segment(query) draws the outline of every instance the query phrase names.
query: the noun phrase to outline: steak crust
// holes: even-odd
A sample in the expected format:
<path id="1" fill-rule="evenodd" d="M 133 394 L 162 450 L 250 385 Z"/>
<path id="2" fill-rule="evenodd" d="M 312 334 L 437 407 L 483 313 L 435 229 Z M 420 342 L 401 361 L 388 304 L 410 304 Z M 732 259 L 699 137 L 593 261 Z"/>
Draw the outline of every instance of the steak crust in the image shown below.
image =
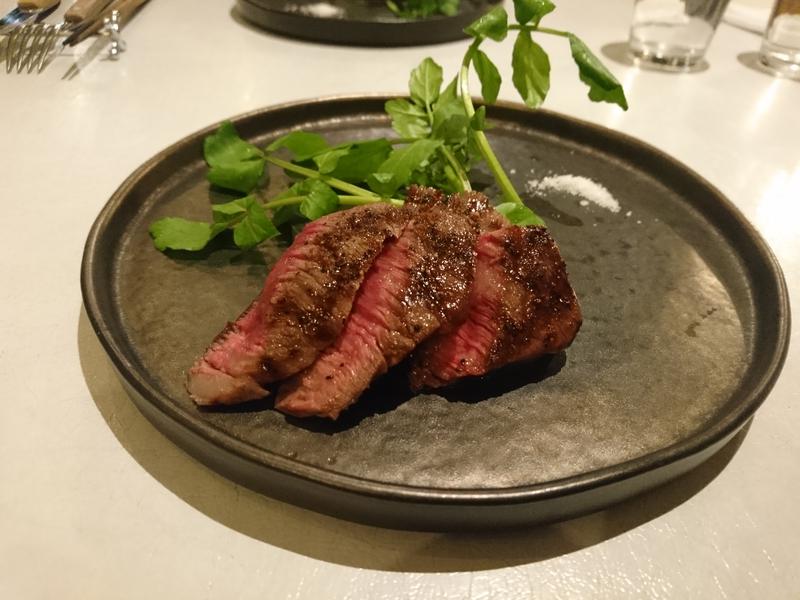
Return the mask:
<path id="1" fill-rule="evenodd" d="M 510 226 L 481 234 L 478 241 L 475 279 L 470 296 L 467 318 L 453 329 L 432 338 L 415 353 L 410 376 L 412 389 L 443 387 L 465 376 L 478 376 L 505 365 L 561 351 L 572 342 L 582 322 L 580 307 L 568 280 L 565 264 L 555 243 L 545 228 Z"/>
<path id="2" fill-rule="evenodd" d="M 491 231 L 511 224 L 504 216 L 494 210 L 488 198 L 480 192 L 471 191 L 448 195 L 437 189 L 428 187 L 411 186 L 407 194 L 406 205 L 429 207 L 437 206 L 446 210 L 467 216 L 475 222 L 481 231 Z"/>

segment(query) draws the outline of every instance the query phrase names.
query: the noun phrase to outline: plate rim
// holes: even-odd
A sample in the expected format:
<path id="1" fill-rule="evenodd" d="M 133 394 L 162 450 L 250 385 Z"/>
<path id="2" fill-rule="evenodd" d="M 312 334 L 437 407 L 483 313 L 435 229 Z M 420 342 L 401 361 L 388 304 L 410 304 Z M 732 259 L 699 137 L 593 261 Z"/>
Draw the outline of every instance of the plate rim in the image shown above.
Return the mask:
<path id="1" fill-rule="evenodd" d="M 80 280 L 83 302 L 91 325 L 119 376 L 159 413 L 214 445 L 217 449 L 267 468 L 340 491 L 393 500 L 429 504 L 468 505 L 472 506 L 529 503 L 571 495 L 623 481 L 700 453 L 740 430 L 765 400 L 779 376 L 788 352 L 791 324 L 791 311 L 786 281 L 776 256 L 756 228 L 722 192 L 696 171 L 654 146 L 630 135 L 574 117 L 545 109 L 537 109 L 535 113 L 614 138 L 645 151 L 655 158 L 687 172 L 714 197 L 718 204 L 748 234 L 749 240 L 770 268 L 769 275 L 775 285 L 777 329 L 774 350 L 752 390 L 734 409 L 712 424 L 673 444 L 624 462 L 564 478 L 520 486 L 492 488 L 443 488 L 382 482 L 338 472 L 290 458 L 233 437 L 210 423 L 192 418 L 147 381 L 125 354 L 119 341 L 115 338 L 93 282 L 99 239 L 110 219 L 134 187 L 165 157 L 196 143 L 215 129 L 220 121 L 190 133 L 152 156 L 133 171 L 118 187 L 100 210 L 87 236 L 81 264 Z M 225 119 L 237 124 L 272 113 L 312 106 L 385 101 L 399 95 L 378 93 L 334 95 L 275 104 L 240 113 Z M 521 103 L 498 100 L 490 109 L 534 113 Z"/>

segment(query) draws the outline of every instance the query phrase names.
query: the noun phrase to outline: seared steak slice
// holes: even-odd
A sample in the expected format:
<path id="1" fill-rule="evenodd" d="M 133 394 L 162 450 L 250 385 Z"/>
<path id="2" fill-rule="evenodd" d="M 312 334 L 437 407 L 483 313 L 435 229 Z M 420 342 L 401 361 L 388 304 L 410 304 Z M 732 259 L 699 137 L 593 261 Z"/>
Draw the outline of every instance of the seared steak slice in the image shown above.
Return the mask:
<path id="1" fill-rule="evenodd" d="M 230 323 L 188 372 L 187 390 L 198 405 L 232 404 L 265 396 L 264 385 L 294 374 L 311 364 L 320 352 L 337 338 L 344 325 L 364 276 L 388 239 L 398 236 L 408 218 L 405 210 L 385 204 L 376 204 L 335 213 L 308 224 L 271 270 L 260 294 L 251 305 L 234 323 Z"/>
<path id="2" fill-rule="evenodd" d="M 414 185 L 409 188 L 406 200 L 406 205 L 428 206 L 440 206 L 450 211 L 468 216 L 476 222 L 481 231 L 489 231 L 510 225 L 509 221 L 502 215 L 494 210 L 488 198 L 483 193 L 471 191 L 458 193 L 448 196 L 436 188 L 424 187 Z"/>
<path id="3" fill-rule="evenodd" d="M 482 234 L 478 241 L 475 279 L 470 296 L 469 313 L 466 319 L 452 330 L 432 338 L 418 350 L 412 366 L 411 383 L 414 389 L 442 387 L 464 376 L 481 375 L 501 366 L 523 360 L 561 351 L 572 342 L 582 322 L 579 304 L 568 281 L 565 266 L 555 243 L 545 228 L 510 226 Z"/>
<path id="4" fill-rule="evenodd" d="M 353 404 L 375 378 L 402 360 L 423 340 L 432 334 L 444 323 L 459 318 L 459 313 L 465 312 L 474 270 L 474 250 L 478 233 L 476 225 L 470 218 L 439 207 L 417 208 L 410 205 L 405 209 L 413 215 L 400 237 L 388 245 L 375 261 L 364 280 L 344 329 L 336 342 L 327 348 L 310 367 L 282 384 L 275 407 L 283 412 L 298 416 L 318 416 L 336 419 L 342 410 Z"/>

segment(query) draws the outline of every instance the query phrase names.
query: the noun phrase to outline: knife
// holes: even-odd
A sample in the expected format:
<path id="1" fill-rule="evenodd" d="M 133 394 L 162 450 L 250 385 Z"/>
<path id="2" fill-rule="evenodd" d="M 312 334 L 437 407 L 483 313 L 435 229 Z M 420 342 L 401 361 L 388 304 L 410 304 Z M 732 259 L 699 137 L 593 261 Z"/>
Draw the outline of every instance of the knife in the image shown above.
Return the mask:
<path id="1" fill-rule="evenodd" d="M 100 31 L 104 24 L 105 19 L 110 18 L 112 11 L 118 11 L 118 20 L 120 29 L 128 22 L 138 8 L 148 0 L 114 0 L 105 4 L 105 9 L 100 9 L 99 14 L 85 21 L 73 31 L 73 33 L 64 40 L 63 46 L 73 46 L 79 43 L 88 37 Z"/>
<path id="2" fill-rule="evenodd" d="M 49 15 L 58 7 L 60 0 L 18 0 L 17 7 L 12 10 L 0 19 L 0 34 L 4 34 L 8 31 L 20 26 L 24 24 L 32 19 L 37 22 Z"/>
<path id="3" fill-rule="evenodd" d="M 68 9 L 64 15 L 64 22 L 72 28 L 76 28 L 82 24 L 93 20 L 114 0 L 76 0 Z"/>

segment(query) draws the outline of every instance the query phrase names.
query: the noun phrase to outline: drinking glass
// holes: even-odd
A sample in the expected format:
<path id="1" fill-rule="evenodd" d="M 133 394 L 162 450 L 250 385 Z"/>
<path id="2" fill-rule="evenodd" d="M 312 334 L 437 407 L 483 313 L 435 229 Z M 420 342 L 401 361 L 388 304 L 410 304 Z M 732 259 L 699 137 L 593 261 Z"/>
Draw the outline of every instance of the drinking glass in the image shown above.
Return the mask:
<path id="1" fill-rule="evenodd" d="M 698 64 L 702 59 L 718 25 L 729 0 L 636 0 L 629 39 L 629 47 L 632 54 L 637 60 L 667 69 L 682 70 L 688 69 Z"/>
<path id="2" fill-rule="evenodd" d="M 800 79 L 800 0 L 776 0 L 762 42 L 759 55 L 762 63 L 775 72 L 794 78 Z"/>

